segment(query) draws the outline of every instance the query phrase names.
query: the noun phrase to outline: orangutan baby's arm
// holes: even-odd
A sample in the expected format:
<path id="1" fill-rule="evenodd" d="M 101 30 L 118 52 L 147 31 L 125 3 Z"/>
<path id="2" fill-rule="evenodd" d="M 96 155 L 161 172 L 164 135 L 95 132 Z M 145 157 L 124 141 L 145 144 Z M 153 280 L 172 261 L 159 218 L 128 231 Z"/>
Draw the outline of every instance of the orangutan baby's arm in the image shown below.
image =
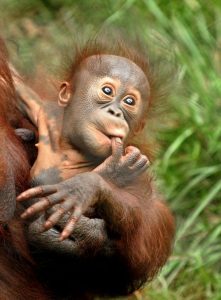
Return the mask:
<path id="1" fill-rule="evenodd" d="M 96 179 L 97 177 L 96 173 L 100 174 L 103 182 L 97 189 L 102 189 L 101 187 L 106 185 L 106 189 L 108 187 L 107 183 L 114 184 L 117 188 L 133 186 L 133 181 L 137 181 L 141 175 L 148 168 L 149 162 L 146 156 L 140 154 L 140 151 L 134 147 L 127 147 L 124 156 L 123 153 L 123 144 L 119 138 L 112 139 L 112 155 L 107 159 L 90 174 L 87 182 L 86 180 L 85 185 L 91 191 L 90 196 L 85 193 L 86 199 L 81 203 L 81 194 L 84 188 L 81 184 L 78 185 L 78 175 L 73 178 L 54 185 L 42 186 L 31 189 L 20 195 L 18 199 L 23 200 L 35 197 L 41 197 L 45 194 L 53 194 L 40 200 L 27 209 L 23 216 L 24 217 L 28 217 L 39 212 L 55 205 L 63 201 L 64 208 L 56 210 L 46 222 L 44 226 L 46 230 L 54 226 L 60 219 L 63 215 L 73 211 L 73 217 L 76 222 L 81 215 L 87 212 L 87 209 L 95 204 L 97 207 L 97 201 L 96 197 L 99 197 L 99 193 L 94 192 L 97 185 Z M 70 199 L 74 199 L 78 197 L 79 206 L 74 213 L 74 208 L 77 205 Z M 73 232 L 74 225 L 73 228 L 68 230 L 68 236 Z M 91 200 L 86 201 L 87 197 L 91 198 Z M 54 199 L 50 202 L 49 197 Z M 103 198 L 102 191 L 100 197 Z M 76 191 L 79 195 L 76 196 Z M 65 238 L 66 234 L 62 237 Z"/>
<path id="2" fill-rule="evenodd" d="M 18 200 L 30 199 L 33 197 L 43 197 L 40 201 L 27 209 L 22 217 L 28 217 L 42 210 L 46 210 L 50 207 L 54 206 L 54 211 L 40 230 L 53 230 L 54 225 L 58 223 L 64 215 L 68 221 L 61 234 L 60 240 L 64 240 L 71 235 L 77 225 L 77 222 L 90 206 L 94 206 L 98 216 L 106 222 L 104 223 L 106 230 L 101 231 L 99 227 L 95 234 L 97 239 L 102 242 L 97 246 L 92 242 L 93 251 L 105 251 L 107 244 L 112 244 L 111 248 L 114 252 L 123 257 L 132 272 L 136 272 L 136 276 L 143 274 L 150 278 L 153 276 L 166 260 L 171 250 L 171 242 L 174 232 L 173 218 L 165 205 L 155 191 L 151 180 L 144 174 L 140 176 L 134 183 L 129 184 L 122 189 L 112 182 L 108 182 L 95 172 L 85 172 L 56 185 L 51 185 L 36 187 L 25 192 L 18 197 Z M 93 233 L 93 231 L 86 234 L 90 237 Z M 101 234 L 105 231 L 105 236 Z M 87 250 L 89 245 L 85 245 Z"/>

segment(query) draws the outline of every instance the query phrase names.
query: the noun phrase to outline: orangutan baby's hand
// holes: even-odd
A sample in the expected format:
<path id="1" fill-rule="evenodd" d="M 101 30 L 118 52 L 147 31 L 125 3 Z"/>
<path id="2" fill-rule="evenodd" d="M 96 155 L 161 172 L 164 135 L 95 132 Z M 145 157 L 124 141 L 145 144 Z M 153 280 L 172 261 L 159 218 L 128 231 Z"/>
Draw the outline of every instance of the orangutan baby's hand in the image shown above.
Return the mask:
<path id="1" fill-rule="evenodd" d="M 35 198 L 39 198 L 39 200 L 28 208 L 25 211 L 21 216 L 23 218 L 28 218 L 41 212 L 47 211 L 49 208 L 53 208 L 51 214 L 43 225 L 42 227 L 42 231 L 48 230 L 58 223 L 61 218 L 65 215 L 68 215 L 68 222 L 61 234 L 60 240 L 66 239 L 73 231 L 76 223 L 81 216 L 81 215 L 85 213 L 89 207 L 94 205 L 100 199 L 99 195 L 103 192 L 104 194 L 106 190 L 106 184 L 99 174 L 91 172 L 86 172 L 64 181 L 58 184 L 52 185 L 44 185 L 32 188 L 24 192 L 17 197 L 17 201 L 29 200 Z"/>
<path id="2" fill-rule="evenodd" d="M 105 160 L 101 165 L 94 169 L 94 171 L 101 175 L 104 179 L 110 181 L 116 185 L 120 187 L 126 186 L 131 184 L 135 180 L 142 174 L 146 171 L 149 166 L 149 162 L 148 158 L 144 155 L 142 155 L 139 149 L 133 146 L 128 146 L 125 150 L 124 154 L 123 144 L 120 138 L 112 138 L 112 155 Z"/>
<path id="3" fill-rule="evenodd" d="M 112 141 L 112 155 L 108 158 L 92 172 L 88 172 L 77 175 L 58 184 L 50 185 L 44 185 L 29 189 L 21 194 L 17 198 L 18 201 L 29 200 L 35 198 L 39 198 L 39 201 L 32 205 L 22 214 L 22 218 L 27 218 L 42 212 L 46 211 L 50 208 L 53 208 L 52 214 L 47 219 L 43 226 L 42 231 L 48 230 L 58 223 L 61 218 L 65 215 L 69 216 L 67 224 L 61 234 L 61 240 L 63 240 L 69 236 L 73 231 L 76 223 L 81 216 L 86 212 L 88 208 L 96 204 L 101 199 L 109 196 L 108 187 L 108 182 L 110 181 L 114 184 L 120 187 L 129 185 L 141 175 L 149 167 L 149 162 L 146 156 L 142 155 L 137 148 L 130 146 L 126 148 L 124 156 L 123 153 L 123 145 L 120 139 L 114 138 Z"/>

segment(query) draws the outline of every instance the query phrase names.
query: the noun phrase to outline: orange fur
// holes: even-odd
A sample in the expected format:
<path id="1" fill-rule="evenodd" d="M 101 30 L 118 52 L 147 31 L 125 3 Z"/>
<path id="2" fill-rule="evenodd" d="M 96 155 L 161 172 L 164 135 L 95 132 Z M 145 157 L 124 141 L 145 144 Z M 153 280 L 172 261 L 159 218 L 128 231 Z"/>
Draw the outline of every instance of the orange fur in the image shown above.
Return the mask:
<path id="1" fill-rule="evenodd" d="M 116 237 L 111 235 L 110 241 L 114 246 L 114 255 L 109 255 L 105 262 L 102 256 L 102 249 L 98 249 L 97 252 L 101 251 L 101 256 L 85 258 L 83 265 L 89 274 L 89 286 L 92 290 L 97 289 L 113 295 L 130 293 L 148 280 L 151 280 L 166 261 L 170 253 L 174 234 L 174 222 L 171 214 L 155 190 L 152 180 L 149 176 L 136 190 L 132 189 L 124 194 L 124 190 L 112 189 L 117 195 L 115 203 L 106 209 L 109 216 L 105 219 L 112 220 L 116 217 L 115 223 L 120 228 L 111 228 L 111 224 L 107 225 L 113 230 L 109 235 L 116 233 Z M 9 225 L 9 231 L 5 230 L 2 243 L 6 241 L 6 245 L 0 252 L 0 272 L 5 280 L 0 281 L 0 289 L 4 291 L 6 299 L 19 299 L 24 296 L 23 292 L 27 292 L 26 298 L 42 298 L 47 297 L 36 282 L 33 273 L 34 267 L 31 261 L 26 247 L 22 228 L 22 224 L 14 219 Z M 93 55 L 112 54 L 125 57 L 136 63 L 145 72 L 150 84 L 150 97 L 146 100 L 147 104 L 144 116 L 144 122 L 157 105 L 157 97 L 161 98 L 163 93 L 152 66 L 147 58 L 145 51 L 140 51 L 119 41 L 118 43 L 111 41 L 107 43 L 91 40 L 84 47 L 78 50 L 73 62 L 70 66 L 65 79 L 74 85 L 74 76 L 79 66 L 86 57 Z M 16 184 L 20 190 L 25 184 L 19 174 L 28 170 L 27 165 L 22 166 L 23 161 L 27 160 L 23 154 L 22 146 L 16 139 L 9 123 L 14 124 L 20 121 L 14 108 L 10 117 L 5 118 L 7 114 L 7 106 L 2 99 L 4 109 L 1 134 L 9 140 L 7 144 L 10 159 L 5 163 L 10 165 L 14 156 L 17 164 L 13 171 Z M 83 274 L 82 285 L 86 284 L 86 275 L 79 266 L 67 269 L 68 275 L 61 284 L 66 293 L 66 281 L 70 277 L 74 284 L 74 277 L 79 280 Z M 130 144 L 135 144 L 150 157 L 155 150 L 150 146 L 144 146 L 141 133 L 131 135 Z M 0 87 L 6 95 L 8 88 L 11 94 L 14 87 L 10 88 L 10 75 L 9 78 L 9 88 L 4 86 Z M 5 169 L 5 165 L 0 166 L 0 182 L 5 183 L 1 176 Z M 34 288 L 31 295 L 30 286 L 33 282 Z M 16 154 L 14 144 L 20 147 Z M 10 295 L 9 286 L 13 286 L 13 291 Z M 12 256 L 7 254 L 8 249 L 13 252 Z M 61 262 L 55 259 L 56 266 Z M 107 271 L 103 277 L 103 268 Z M 59 274 L 53 274 L 56 280 Z M 17 266 L 21 267 L 22 271 L 18 271 Z M 3 70 L 8 70 L 4 66 L 3 58 Z M 29 276 L 31 283 L 27 283 Z M 16 286 L 15 278 L 19 284 Z M 52 271 L 47 269 L 48 274 Z M 19 259 L 14 257 L 18 255 Z M 104 290 L 102 284 L 105 284 Z"/>
<path id="2" fill-rule="evenodd" d="M 0 187 L 1 197 L 0 201 L 4 202 L 0 209 L 7 209 L 3 197 L 7 197 L 11 191 L 12 197 L 26 189 L 29 175 L 29 164 L 25 150 L 21 142 L 15 135 L 14 130 L 17 126 L 23 122 L 21 115 L 16 108 L 15 101 L 16 97 L 10 70 L 7 63 L 7 55 L 3 41 L 0 39 Z M 34 272 L 34 265 L 30 257 L 23 229 L 23 225 L 17 217 L 14 217 L 7 222 L 0 222 L 0 298 L 13 300 L 32 299 L 40 299 L 44 300 L 48 299 L 47 295 L 35 277 Z M 4 215 L 4 211 L 0 212 Z"/>

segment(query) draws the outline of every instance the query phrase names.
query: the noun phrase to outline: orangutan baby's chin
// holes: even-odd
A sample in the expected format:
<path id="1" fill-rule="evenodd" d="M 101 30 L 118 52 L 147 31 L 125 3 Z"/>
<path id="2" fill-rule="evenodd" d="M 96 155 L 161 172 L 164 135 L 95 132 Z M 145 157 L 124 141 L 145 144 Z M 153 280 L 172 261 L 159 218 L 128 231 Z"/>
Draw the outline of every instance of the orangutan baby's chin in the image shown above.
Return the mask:
<path id="1" fill-rule="evenodd" d="M 105 135 L 101 136 L 95 143 L 93 148 L 92 146 L 93 154 L 94 152 L 97 157 L 104 159 L 111 155 L 111 138 Z"/>

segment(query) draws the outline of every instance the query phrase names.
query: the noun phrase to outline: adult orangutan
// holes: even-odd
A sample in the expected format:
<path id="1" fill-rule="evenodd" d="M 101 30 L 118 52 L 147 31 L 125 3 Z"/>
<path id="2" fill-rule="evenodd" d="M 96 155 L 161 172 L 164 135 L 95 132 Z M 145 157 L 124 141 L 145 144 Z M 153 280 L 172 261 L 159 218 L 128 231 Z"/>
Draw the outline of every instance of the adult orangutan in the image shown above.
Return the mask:
<path id="1" fill-rule="evenodd" d="M 31 170 L 31 185 L 36 187 L 25 192 L 18 197 L 19 200 L 31 199 L 37 197 L 23 214 L 24 219 L 38 213 L 39 219 L 26 221 L 26 235 L 32 255 L 37 265 L 36 275 L 54 299 L 82 299 L 84 293 L 117 295 L 129 293 L 154 276 L 170 254 L 174 231 L 173 217 L 157 193 L 150 175 L 145 173 L 148 163 L 147 159 L 137 148 L 130 146 L 137 135 L 142 131 L 148 111 L 154 100 L 154 78 L 150 77 L 151 71 L 148 62 L 136 51 L 122 47 L 113 48 L 90 43 L 76 57 L 66 80 L 61 86 L 58 102 L 45 102 L 42 106 L 32 98 L 21 97 L 24 103 L 20 106 L 23 114 L 28 116 L 39 130 L 38 156 Z M 12 173 L 16 175 L 17 167 Z"/>
<path id="2" fill-rule="evenodd" d="M 44 291 L 36 277 L 34 263 L 29 254 L 22 222 L 18 215 L 20 208 L 15 215 L 16 201 L 16 196 L 21 192 L 28 187 L 28 181 L 30 168 L 27 155 L 21 141 L 15 133 L 16 127 L 23 127 L 27 125 L 27 121 L 25 121 L 22 115 L 16 108 L 15 102 L 16 96 L 10 71 L 7 62 L 7 54 L 3 43 L 0 39 L 0 299 L 5 300 L 40 299 L 48 299 L 46 290 Z"/>

